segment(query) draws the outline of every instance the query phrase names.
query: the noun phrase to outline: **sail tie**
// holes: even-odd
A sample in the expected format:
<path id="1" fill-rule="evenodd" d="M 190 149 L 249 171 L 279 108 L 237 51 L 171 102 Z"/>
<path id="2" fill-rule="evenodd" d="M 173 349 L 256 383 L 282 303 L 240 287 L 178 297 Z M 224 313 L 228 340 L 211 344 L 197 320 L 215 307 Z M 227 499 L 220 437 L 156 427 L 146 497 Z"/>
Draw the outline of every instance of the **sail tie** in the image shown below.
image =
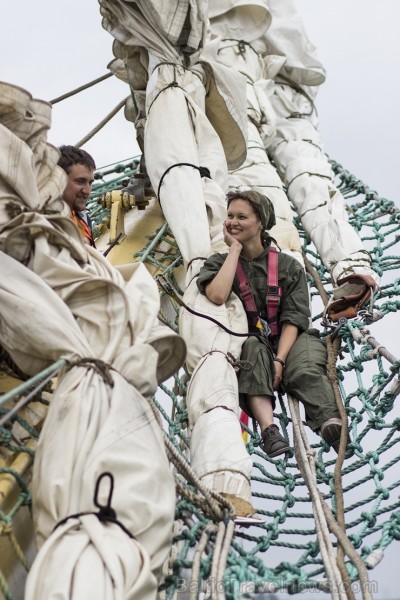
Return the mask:
<path id="1" fill-rule="evenodd" d="M 186 166 L 191 167 L 199 171 L 201 177 L 206 177 L 212 179 L 210 171 L 207 167 L 199 166 L 195 165 L 191 163 L 181 162 L 183 163 L 176 163 L 167 168 L 162 175 L 158 187 L 157 194 L 160 204 L 160 189 L 162 184 L 165 177 L 173 168 L 182 166 Z"/>
<path id="2" fill-rule="evenodd" d="M 111 504 L 114 487 L 114 480 L 113 475 L 109 472 L 104 472 L 98 476 L 96 483 L 93 502 L 99 509 L 97 512 L 92 511 L 76 513 L 68 516 L 58 522 L 53 529 L 53 532 L 60 526 L 64 525 L 69 519 L 78 519 L 83 516 L 90 515 L 95 515 L 101 523 L 108 522 L 113 523 L 119 526 L 131 539 L 136 539 L 131 533 L 117 518 L 116 511 L 112 508 Z M 107 502 L 105 505 L 100 504 L 98 497 L 99 495 L 99 490 L 101 482 L 106 477 L 108 477 L 110 481 L 110 487 Z"/>

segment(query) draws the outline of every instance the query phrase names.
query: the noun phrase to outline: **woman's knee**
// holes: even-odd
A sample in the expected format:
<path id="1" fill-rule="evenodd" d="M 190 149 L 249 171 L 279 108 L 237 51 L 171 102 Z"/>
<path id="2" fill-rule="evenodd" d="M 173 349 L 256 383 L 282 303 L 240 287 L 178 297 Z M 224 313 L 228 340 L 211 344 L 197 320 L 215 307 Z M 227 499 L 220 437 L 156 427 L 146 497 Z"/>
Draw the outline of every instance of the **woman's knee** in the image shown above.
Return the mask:
<path id="1" fill-rule="evenodd" d="M 289 354 L 286 361 L 286 368 L 284 374 L 284 381 L 288 382 L 298 378 L 304 379 L 304 374 L 312 375 L 313 373 L 322 374 L 326 372 L 326 365 L 327 355 L 325 345 L 319 337 L 304 332 L 298 337 Z"/>

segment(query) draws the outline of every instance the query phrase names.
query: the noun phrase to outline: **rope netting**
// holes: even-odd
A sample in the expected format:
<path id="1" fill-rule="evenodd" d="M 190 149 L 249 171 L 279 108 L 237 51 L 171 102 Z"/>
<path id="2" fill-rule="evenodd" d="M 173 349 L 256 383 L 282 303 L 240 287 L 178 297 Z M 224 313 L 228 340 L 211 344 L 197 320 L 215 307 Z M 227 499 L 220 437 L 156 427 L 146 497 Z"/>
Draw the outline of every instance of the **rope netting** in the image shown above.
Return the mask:
<path id="1" fill-rule="evenodd" d="M 321 438 L 306 428 L 307 437 L 315 454 L 316 484 L 335 516 L 339 497 L 343 492 L 346 535 L 369 569 L 374 567 L 393 540 L 400 540 L 400 502 L 399 498 L 400 422 L 394 407 L 400 390 L 399 367 L 395 344 L 395 319 L 400 308 L 399 250 L 400 230 L 400 211 L 392 202 L 381 197 L 336 163 L 332 162 L 337 185 L 347 200 L 350 220 L 373 258 L 373 267 L 381 278 L 380 292 L 369 309 L 337 330 L 337 354 L 336 371 L 339 389 L 347 412 L 351 441 L 342 467 L 339 485 L 335 469 L 336 454 Z M 153 403 L 162 416 L 168 454 L 174 466 L 178 495 L 174 541 L 161 589 L 162 597 L 173 599 L 176 592 L 186 592 L 195 599 L 201 590 L 210 590 L 215 598 L 237 598 L 252 592 L 271 592 L 284 589 L 292 593 L 313 588 L 328 591 L 329 586 L 318 540 L 309 490 L 294 456 L 270 460 L 261 449 L 259 433 L 245 426 L 248 436 L 247 448 L 253 459 L 252 487 L 254 507 L 265 522 L 247 527 L 234 525 L 227 506 L 218 495 L 204 488 L 191 469 L 188 459 L 189 435 L 185 396 L 189 376 L 182 370 L 159 388 Z M 20 509 L 30 505 L 29 469 L 51 390 L 51 379 L 61 366 L 55 363 L 53 369 L 0 397 L 0 539 L 3 551 L 13 552 L 27 569 L 25 549 L 13 524 Z M 176 331 L 181 292 L 176 271 L 182 263 L 179 250 L 168 227 L 164 225 L 149 234 L 147 245 L 131 259 L 157 267 L 162 299 L 160 319 Z M 110 211 L 99 204 L 98 198 L 106 192 L 125 187 L 140 161 L 134 158 L 104 168 L 97 172 L 88 207 L 95 225 L 95 236 L 101 235 L 109 225 Z M 332 288 L 329 274 L 295 216 L 307 259 L 311 265 L 309 277 L 315 325 L 324 337 L 332 331 L 321 323 L 323 305 L 316 284 L 322 284 L 329 295 Z M 293 424 L 286 397 L 279 396 L 275 417 L 293 443 Z M 0 573 L 0 588 L 5 598 L 12 599 L 6 573 Z M 359 572 L 353 562 L 346 557 L 346 568 L 350 581 L 359 579 Z M 19 375 L 5 357 L 1 357 L 3 375 Z"/>
<path id="2" fill-rule="evenodd" d="M 340 487 L 335 476 L 335 454 L 323 440 L 306 427 L 306 434 L 315 455 L 316 483 L 324 499 L 336 515 L 339 487 L 343 489 L 346 535 L 368 567 L 372 568 L 382 557 L 385 549 L 400 536 L 399 464 L 400 460 L 400 418 L 394 408 L 400 390 L 399 363 L 395 353 L 394 320 L 400 307 L 399 252 L 400 212 L 391 201 L 382 198 L 337 164 L 333 164 L 338 186 L 349 203 L 349 218 L 372 256 L 374 269 L 381 275 L 381 289 L 370 310 L 341 326 L 336 333 L 338 342 L 336 369 L 338 384 L 348 417 L 351 442 L 341 470 Z M 311 588 L 328 591 L 329 586 L 316 533 L 315 520 L 309 491 L 295 458 L 270 459 L 261 451 L 259 433 L 249 428 L 247 447 L 254 464 L 252 477 L 253 505 L 266 522 L 248 527 L 235 526 L 219 496 L 204 488 L 191 470 L 188 460 L 189 436 L 185 396 L 188 377 L 182 370 L 161 387 L 153 402 L 162 416 L 168 453 L 175 469 L 178 494 L 174 543 L 160 592 L 166 598 L 173 598 L 176 592 L 190 591 L 194 599 L 202 588 L 235 599 L 239 594 L 285 589 L 292 593 Z M 29 470 L 41 424 L 51 385 L 50 380 L 60 367 L 57 363 L 52 370 L 36 380 L 27 381 L 17 390 L 4 395 L 0 401 L 1 488 L 0 533 L 26 569 L 27 562 L 13 525 L 19 510 L 30 503 Z M 148 244 L 131 258 L 156 267 L 162 278 L 160 289 L 162 300 L 161 320 L 176 330 L 181 292 L 175 273 L 181 262 L 179 250 L 165 223 L 159 230 L 149 233 Z M 136 158 L 103 169 L 97 173 L 89 207 L 98 235 L 107 225 L 110 212 L 99 205 L 98 198 L 107 191 L 125 186 L 139 164 Z M 331 288 L 330 277 L 305 233 L 297 221 L 305 253 L 312 268 L 309 276 L 315 325 L 324 336 L 332 332 L 321 324 L 322 303 L 315 284 L 317 278 L 329 295 Z M 286 398 L 280 396 L 275 416 L 293 443 L 292 419 Z M 352 582 L 360 576 L 353 562 L 346 558 L 346 570 Z M 2 573 L 0 587 L 6 599 L 13 597 Z M 12 368 L 3 361 L 3 373 L 13 374 Z"/>
<path id="3" fill-rule="evenodd" d="M 332 163 L 336 178 L 336 184 L 349 203 L 349 218 L 372 256 L 374 268 L 381 277 L 381 289 L 372 306 L 360 318 L 346 322 L 337 332 L 339 344 L 336 368 L 339 388 L 348 416 L 351 441 L 341 472 L 340 487 L 335 476 L 336 455 L 321 438 L 306 428 L 307 436 L 316 455 L 317 484 L 324 498 L 336 513 L 338 494 L 343 492 L 347 536 L 367 566 L 372 569 L 381 559 L 385 549 L 394 540 L 400 540 L 400 512 L 398 463 L 400 459 L 400 420 L 393 409 L 396 398 L 400 391 L 399 361 L 390 350 L 395 343 L 395 316 L 400 307 L 399 292 L 399 234 L 400 212 L 392 202 L 381 197 L 336 163 Z M 260 438 L 257 432 L 247 429 L 249 436 L 247 447 L 254 463 L 252 478 L 253 504 L 259 515 L 265 517 L 265 524 L 245 528 L 237 526 L 227 555 L 222 588 L 227 598 L 234 598 L 245 592 L 263 592 L 285 589 L 292 593 L 306 589 L 316 588 L 327 591 L 329 587 L 316 535 L 315 522 L 308 489 L 295 459 L 290 457 L 277 460 L 268 459 L 260 448 Z M 210 531 L 210 521 L 184 498 L 177 505 L 177 516 L 181 519 L 171 571 L 164 584 L 167 598 L 172 598 L 175 590 L 218 588 L 220 582 L 213 577 L 214 548 L 209 540 L 215 543 L 218 533 Z M 186 416 L 183 391 L 178 401 L 170 391 L 168 395 L 174 418 L 169 420 L 163 410 L 170 438 L 181 448 L 187 446 Z M 297 219 L 305 253 L 329 295 L 332 288 L 329 274 Z M 322 303 L 314 279 L 310 278 L 315 326 L 325 335 L 332 331 L 321 325 Z M 276 415 L 283 430 L 293 440 L 291 419 L 286 400 L 280 396 Z M 350 580 L 355 581 L 359 576 L 356 566 L 349 560 L 346 567 Z M 198 561 L 199 544 L 205 534 L 208 540 Z M 198 563 L 194 582 L 193 574 L 196 558 Z M 175 388 L 175 395 L 184 386 L 178 384 Z"/>

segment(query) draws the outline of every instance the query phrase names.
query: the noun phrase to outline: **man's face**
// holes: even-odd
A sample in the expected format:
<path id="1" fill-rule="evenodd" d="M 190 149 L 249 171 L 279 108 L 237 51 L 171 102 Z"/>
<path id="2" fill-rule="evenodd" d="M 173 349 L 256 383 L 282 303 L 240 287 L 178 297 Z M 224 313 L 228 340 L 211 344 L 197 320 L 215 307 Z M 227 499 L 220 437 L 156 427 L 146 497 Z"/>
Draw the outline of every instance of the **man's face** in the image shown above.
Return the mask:
<path id="1" fill-rule="evenodd" d="M 68 182 L 63 194 L 63 199 L 69 206 L 72 210 L 81 211 L 85 209 L 87 200 L 90 194 L 93 182 L 93 170 L 86 166 L 81 164 L 76 164 L 72 166 L 67 174 Z"/>

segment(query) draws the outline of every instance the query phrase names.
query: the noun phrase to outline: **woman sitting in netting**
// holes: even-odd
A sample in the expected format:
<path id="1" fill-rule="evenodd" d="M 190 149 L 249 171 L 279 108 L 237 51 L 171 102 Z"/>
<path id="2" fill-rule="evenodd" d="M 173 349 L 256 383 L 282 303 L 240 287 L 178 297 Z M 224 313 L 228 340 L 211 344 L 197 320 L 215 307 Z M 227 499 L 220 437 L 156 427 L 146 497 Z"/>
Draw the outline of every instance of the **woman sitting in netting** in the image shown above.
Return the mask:
<path id="1" fill-rule="evenodd" d="M 316 329 L 308 331 L 310 314 L 308 289 L 303 267 L 297 260 L 275 249 L 267 232 L 276 222 L 273 207 L 268 198 L 255 191 L 230 191 L 227 196 L 228 211 L 224 227 L 224 239 L 230 251 L 226 254 L 215 254 L 207 259 L 199 274 L 198 286 L 211 302 L 221 306 L 233 290 L 240 298 L 246 311 L 250 333 L 258 334 L 248 337 L 242 348 L 241 360 L 251 364 L 251 370 L 240 369 L 238 377 L 240 405 L 245 412 L 259 423 L 264 452 L 271 458 L 290 451 L 289 443 L 281 434 L 277 425 L 273 424 L 273 411 L 275 406 L 274 391 L 280 388 L 302 402 L 305 408 L 307 424 L 338 452 L 342 423 L 332 388 L 326 374 L 326 349 Z"/>

